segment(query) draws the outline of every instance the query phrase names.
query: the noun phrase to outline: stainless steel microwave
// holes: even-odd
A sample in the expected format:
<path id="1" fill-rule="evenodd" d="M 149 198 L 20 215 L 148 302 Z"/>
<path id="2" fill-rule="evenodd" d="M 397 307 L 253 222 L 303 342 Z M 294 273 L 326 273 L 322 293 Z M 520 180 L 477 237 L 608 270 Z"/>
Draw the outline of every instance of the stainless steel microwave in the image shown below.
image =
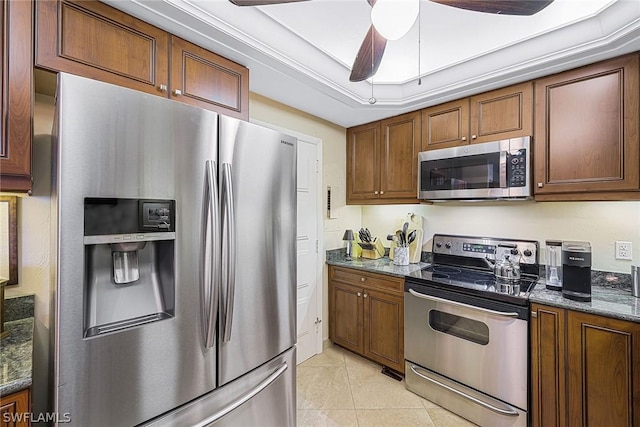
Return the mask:
<path id="1" fill-rule="evenodd" d="M 432 150 L 419 153 L 418 162 L 419 180 L 418 198 L 431 201 L 448 200 L 513 199 L 526 199 L 532 197 L 531 172 L 531 137 L 522 137 L 483 143 L 473 144 L 457 147 Z"/>

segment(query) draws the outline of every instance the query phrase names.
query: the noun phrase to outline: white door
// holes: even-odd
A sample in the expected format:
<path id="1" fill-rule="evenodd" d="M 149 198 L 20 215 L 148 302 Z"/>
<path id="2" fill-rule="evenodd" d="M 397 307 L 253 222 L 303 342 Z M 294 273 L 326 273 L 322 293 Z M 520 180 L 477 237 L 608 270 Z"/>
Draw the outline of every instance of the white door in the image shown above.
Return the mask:
<path id="1" fill-rule="evenodd" d="M 317 308 L 321 303 L 321 275 L 320 263 L 319 224 L 321 223 L 320 212 L 319 189 L 321 176 L 319 172 L 319 144 L 306 141 L 298 136 L 297 157 L 298 161 L 297 168 L 297 364 L 322 351 L 322 330 L 320 318 L 322 311 Z"/>

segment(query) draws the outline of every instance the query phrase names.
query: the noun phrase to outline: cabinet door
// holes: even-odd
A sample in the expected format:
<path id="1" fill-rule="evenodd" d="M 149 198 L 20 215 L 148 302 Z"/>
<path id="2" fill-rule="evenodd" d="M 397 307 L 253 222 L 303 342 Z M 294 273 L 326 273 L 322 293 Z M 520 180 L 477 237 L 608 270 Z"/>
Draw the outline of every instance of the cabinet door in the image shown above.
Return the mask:
<path id="1" fill-rule="evenodd" d="M 37 15 L 36 66 L 70 73 L 142 91 L 167 96 L 169 60 L 169 37 L 168 33 L 102 3 L 97 1 L 84 1 L 74 2 L 68 1 L 42 0 L 37 2 Z"/>
<path id="2" fill-rule="evenodd" d="M 337 344 L 360 354 L 363 354 L 363 292 L 362 288 L 333 282 L 331 282 L 330 291 L 330 337 L 333 342 Z"/>
<path id="3" fill-rule="evenodd" d="M 22 191 L 30 192 L 32 187 L 31 174 L 32 120 L 33 78 L 32 44 L 33 38 L 33 3 L 29 1 L 3 1 L 0 7 L 0 16 L 2 24 L 1 38 L 3 55 L 1 88 L 2 92 L 0 131 L 0 191 Z"/>
<path id="4" fill-rule="evenodd" d="M 480 143 L 518 137 L 531 136 L 533 132 L 533 86 L 531 82 L 517 85 L 477 95 L 470 98 L 470 143 Z"/>
<path id="5" fill-rule="evenodd" d="M 385 199 L 402 198 L 417 199 L 417 160 L 420 149 L 420 122 L 421 118 L 419 112 L 413 112 L 381 121 L 382 135 L 381 171 L 380 180 L 380 197 Z"/>
<path id="6" fill-rule="evenodd" d="M 598 196 L 596 192 L 609 192 L 640 189 L 639 123 L 640 119 L 638 53 L 535 80 L 535 168 L 536 200 L 585 199 L 607 199 L 606 195 Z M 583 193 L 582 197 L 544 197 L 555 193 Z M 630 193 L 627 198 L 635 197 Z"/>
<path id="7" fill-rule="evenodd" d="M 171 40 L 171 98 L 178 100 L 185 103 L 216 111 L 226 115 L 246 120 L 250 117 L 248 108 L 249 98 L 248 82 L 249 74 L 248 69 L 236 63 L 219 56 L 207 50 L 172 35 Z"/>
<path id="8" fill-rule="evenodd" d="M 422 151 L 443 148 L 453 147 L 468 144 L 469 120 L 469 98 L 455 101 L 427 108 L 422 111 Z"/>
<path id="9" fill-rule="evenodd" d="M 357 203 L 359 201 L 379 198 L 380 184 L 379 156 L 380 152 L 380 122 L 375 122 L 370 124 L 349 128 L 347 132 L 347 202 Z"/>
<path id="10" fill-rule="evenodd" d="M 364 355 L 369 358 L 393 369 L 399 372 L 404 372 L 404 297 L 384 293 L 365 288 L 364 293 Z"/>
<path id="11" fill-rule="evenodd" d="M 531 309 L 532 313 L 531 326 L 531 355 L 532 405 L 531 416 L 533 427 L 557 427 L 566 425 L 566 416 L 565 401 L 566 397 L 565 376 L 565 310 L 557 308 L 543 306 L 532 304 Z"/>
<path id="12" fill-rule="evenodd" d="M 568 334 L 567 351 L 567 359 L 569 364 L 568 377 L 568 404 L 569 426 L 640 426 L 640 324 L 577 312 L 569 311 L 567 319 Z"/>
<path id="13" fill-rule="evenodd" d="M 0 426 L 5 427 L 26 427 L 31 425 L 27 416 L 30 412 L 30 392 L 28 388 L 23 390 L 0 398 Z"/>

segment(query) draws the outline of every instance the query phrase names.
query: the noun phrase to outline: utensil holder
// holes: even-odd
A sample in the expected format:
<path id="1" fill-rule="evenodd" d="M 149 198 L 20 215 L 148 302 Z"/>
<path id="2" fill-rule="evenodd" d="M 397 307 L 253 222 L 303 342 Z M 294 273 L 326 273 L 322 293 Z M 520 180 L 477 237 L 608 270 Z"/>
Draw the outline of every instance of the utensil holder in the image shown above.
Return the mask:
<path id="1" fill-rule="evenodd" d="M 395 265 L 409 265 L 409 247 L 405 247 L 401 246 L 399 247 L 395 247 L 394 250 L 394 259 L 393 261 Z"/>

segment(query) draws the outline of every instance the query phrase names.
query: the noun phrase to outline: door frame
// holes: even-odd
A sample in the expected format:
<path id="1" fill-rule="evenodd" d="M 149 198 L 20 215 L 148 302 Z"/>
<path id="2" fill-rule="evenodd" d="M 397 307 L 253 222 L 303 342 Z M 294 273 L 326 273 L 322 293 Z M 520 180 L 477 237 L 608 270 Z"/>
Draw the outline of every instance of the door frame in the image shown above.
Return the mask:
<path id="1" fill-rule="evenodd" d="M 324 323 L 323 314 L 323 266 L 325 261 L 323 219 L 323 194 L 322 190 L 323 164 L 323 139 L 312 136 L 293 130 L 258 120 L 250 119 L 250 122 L 259 125 L 281 132 L 282 132 L 316 146 L 316 152 L 318 160 L 316 179 L 317 193 L 317 217 L 318 255 L 316 269 L 316 302 L 317 316 L 321 323 L 316 327 L 320 330 L 317 335 L 316 348 L 316 354 L 323 353 L 323 328 L 322 323 Z"/>

